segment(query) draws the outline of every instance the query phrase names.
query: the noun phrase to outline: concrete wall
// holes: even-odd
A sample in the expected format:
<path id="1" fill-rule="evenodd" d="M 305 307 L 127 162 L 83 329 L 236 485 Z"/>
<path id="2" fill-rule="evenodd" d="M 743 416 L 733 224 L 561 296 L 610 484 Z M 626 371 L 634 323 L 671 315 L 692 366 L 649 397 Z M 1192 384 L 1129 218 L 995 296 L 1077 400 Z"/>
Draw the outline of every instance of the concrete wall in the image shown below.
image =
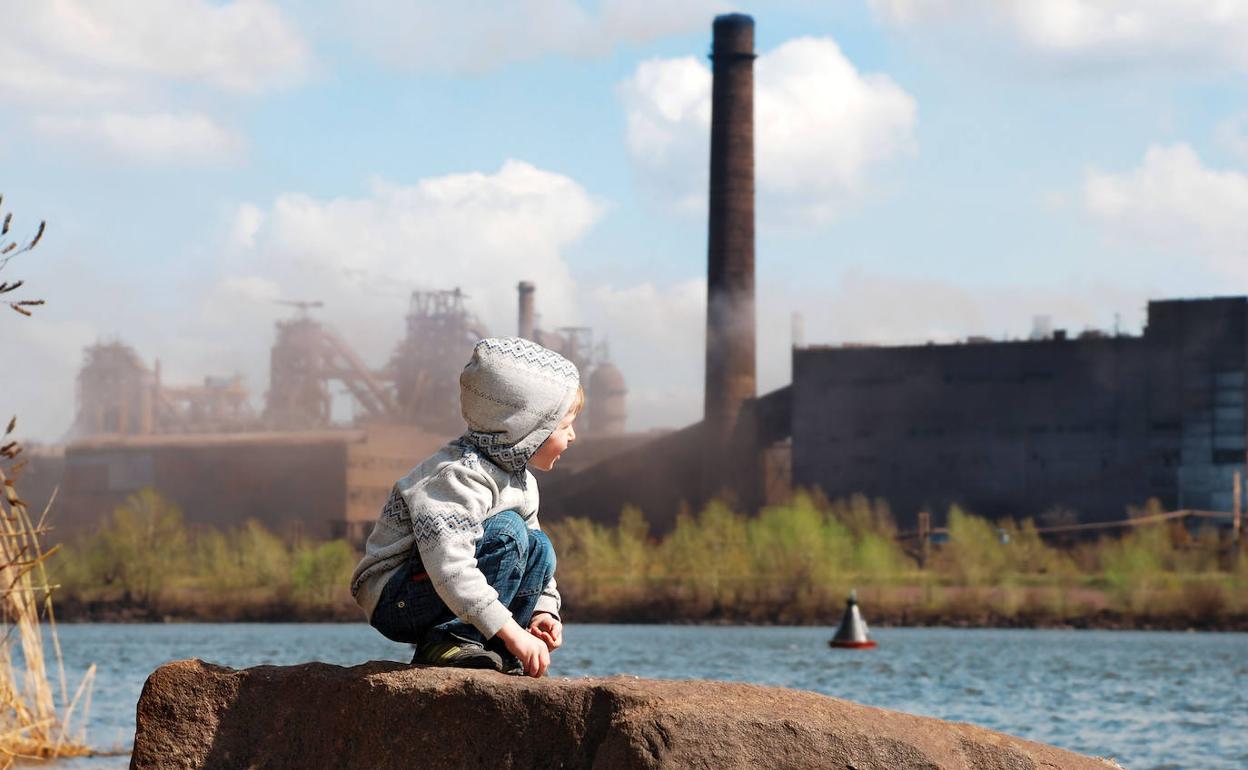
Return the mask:
<path id="1" fill-rule="evenodd" d="M 794 350 L 793 419 L 793 480 L 799 485 L 820 487 L 832 497 L 858 492 L 888 498 L 901 522 L 910 522 L 925 507 L 941 520 L 950 504 L 959 503 L 984 516 L 1033 516 L 1053 507 L 1074 508 L 1087 520 L 1122 518 L 1125 506 L 1158 496 L 1166 507 L 1229 508 L 1230 473 L 1244 465 L 1245 298 L 1152 302 L 1145 336 L 881 348 L 806 348 Z"/>
<path id="2" fill-rule="evenodd" d="M 228 528 L 254 518 L 278 534 L 329 537 L 332 522 L 342 519 L 346 504 L 346 445 L 363 437 L 356 431 L 318 433 L 258 434 L 100 439 L 69 445 L 65 451 L 65 474 L 61 494 L 51 519 L 58 528 L 58 539 L 67 540 L 94 530 L 126 497 L 144 487 L 151 486 L 182 507 L 186 524 Z"/>
<path id="3" fill-rule="evenodd" d="M 35 446 L 25 445 L 17 460 L 26 463 L 17 474 L 10 474 L 19 498 L 24 501 L 30 514 L 37 519 L 53 499 L 54 494 L 63 494 L 58 489 L 63 479 L 65 461 L 63 447 L 57 446 Z M 56 541 L 56 534 L 44 540 Z M 56 518 L 52 517 L 50 525 L 55 526 Z"/>
<path id="4" fill-rule="evenodd" d="M 55 540 L 69 540 L 92 531 L 131 494 L 150 485 L 180 506 L 189 525 L 227 528 L 255 518 L 277 534 L 343 538 L 362 545 L 396 481 L 450 439 L 411 426 L 370 424 L 360 430 L 97 438 L 68 445 L 63 453 L 41 450 L 28 466 L 20 488 L 33 509 L 41 509 L 56 483 L 62 487 L 49 521 L 56 527 Z M 629 434 L 579 440 L 552 474 L 543 474 L 542 492 L 551 478 L 572 477 L 576 468 L 603 462 L 649 442 L 650 435 Z"/>
<path id="5" fill-rule="evenodd" d="M 787 496 L 791 474 L 789 435 L 790 389 L 786 387 L 745 403 L 731 435 L 725 438 L 702 422 L 645 440 L 645 435 L 636 435 L 630 447 L 619 441 L 602 447 L 621 450 L 608 456 L 586 452 L 588 462 L 540 477 L 542 521 L 553 521 L 569 516 L 588 518 L 606 524 L 614 524 L 625 505 L 640 507 L 656 535 L 671 531 L 682 508 L 696 513 L 712 496 L 723 499 L 746 511 Z M 580 447 L 573 447 L 568 456 L 573 457 Z"/>
<path id="6" fill-rule="evenodd" d="M 346 445 L 346 509 L 331 527 L 331 536 L 344 538 L 357 545 L 363 544 L 387 499 L 395 482 L 423 460 L 435 452 L 451 438 L 427 432 L 414 426 L 371 424 L 364 429 L 364 438 Z"/>
<path id="7" fill-rule="evenodd" d="M 1245 403 L 1248 392 L 1245 375 L 1248 341 L 1246 333 L 1247 299 L 1239 298 L 1154 302 L 1149 305 L 1149 324 L 1144 336 L 1150 361 L 1149 400 L 1149 441 L 1156 475 L 1166 480 L 1174 507 L 1230 511 L 1234 471 L 1245 468 Z"/>
<path id="8" fill-rule="evenodd" d="M 635 505 L 642 509 L 655 532 L 665 532 L 670 530 L 682 505 L 696 506 L 700 504 L 703 457 L 703 423 L 662 435 L 577 471 L 565 468 L 563 473 L 544 474 L 539 479 L 541 494 L 541 518 L 544 523 L 572 516 L 592 519 L 605 524 L 614 524 L 625 505 Z"/>

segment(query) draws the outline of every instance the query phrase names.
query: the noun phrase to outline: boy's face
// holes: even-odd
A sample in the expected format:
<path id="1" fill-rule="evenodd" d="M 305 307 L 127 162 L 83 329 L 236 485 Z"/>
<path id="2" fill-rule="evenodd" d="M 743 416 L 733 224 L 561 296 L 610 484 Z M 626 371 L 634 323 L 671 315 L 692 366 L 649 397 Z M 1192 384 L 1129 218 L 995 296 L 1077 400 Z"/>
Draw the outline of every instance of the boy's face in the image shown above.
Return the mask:
<path id="1" fill-rule="evenodd" d="M 576 415 L 570 412 L 561 422 L 530 459 L 528 463 L 529 467 L 544 471 L 550 471 L 560 456 L 575 440 L 576 436 L 572 424 Z"/>

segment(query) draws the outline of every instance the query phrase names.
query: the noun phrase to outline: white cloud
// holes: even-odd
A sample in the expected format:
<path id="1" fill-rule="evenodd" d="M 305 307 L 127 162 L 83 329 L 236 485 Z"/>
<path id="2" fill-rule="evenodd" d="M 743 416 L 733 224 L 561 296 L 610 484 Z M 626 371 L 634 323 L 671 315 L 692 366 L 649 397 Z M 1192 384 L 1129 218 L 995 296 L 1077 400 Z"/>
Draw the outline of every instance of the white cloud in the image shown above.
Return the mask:
<path id="1" fill-rule="evenodd" d="M 920 0 L 870 0 L 877 15 L 896 26 L 910 28 L 943 28 L 984 39 L 984 35 L 1004 34 L 1027 51 L 1050 60 L 1100 66 L 1108 64 L 1164 63 L 1180 66 L 1228 66 L 1240 69 L 1248 67 L 1248 4 L 1231 0 L 1211 0 L 1200 2 L 1177 2 L 1170 0 Z"/>
<path id="2" fill-rule="evenodd" d="M 86 71 L 72 71 L 47 56 L 41 56 L 22 48 L 20 44 L 0 45 L 0 93 L 12 98 L 49 104 L 92 102 L 98 103 L 130 95 L 136 90 L 134 85 L 119 77 Z"/>
<path id="3" fill-rule="evenodd" d="M 575 0 L 487 0 L 466 4 L 419 0 L 399 4 L 390 0 L 354 0 L 341 6 L 341 27 L 352 31 L 364 50 L 396 66 L 417 71 L 483 73 L 512 63 L 537 59 L 549 54 L 590 57 L 607 55 L 619 45 L 644 42 L 704 27 L 709 31 L 712 14 L 723 5 L 713 0 L 688 0 L 676 4 L 662 0 L 602 0 L 590 8 Z"/>
<path id="4" fill-rule="evenodd" d="M 34 126 L 38 131 L 71 142 L 79 148 L 105 152 L 124 158 L 147 163 L 167 163 L 182 164 L 227 161 L 238 157 L 243 150 L 243 140 L 203 114 L 171 114 L 161 113 L 133 114 L 110 112 L 88 117 L 43 116 L 35 119 Z"/>
<path id="5" fill-rule="evenodd" d="M 375 179 L 369 198 L 320 201 L 297 193 L 278 197 L 257 237 L 257 251 L 270 268 L 278 271 L 297 266 L 297 274 L 282 275 L 313 290 L 314 284 L 335 276 L 339 279 L 322 288 L 357 291 L 364 300 L 370 291 L 396 292 L 405 299 L 411 288 L 447 288 L 460 284 L 486 307 L 501 305 L 505 310 L 491 312 L 492 320 L 513 317 L 515 284 L 528 276 L 543 283 L 544 300 L 570 307 L 572 285 L 560 250 L 582 236 L 600 216 L 601 206 L 573 179 L 518 161 L 507 161 L 495 175 L 474 172 L 427 179 L 409 187 Z"/>
<path id="6" fill-rule="evenodd" d="M 55 441 L 73 421 L 74 385 L 83 347 L 99 339 L 117 339 L 132 346 L 149 367 L 159 357 L 166 382 L 176 385 L 202 382 L 204 376 L 241 374 L 259 408 L 269 381 L 269 352 L 274 340 L 274 322 L 294 314 L 280 300 L 322 300 L 325 307 L 311 312 L 352 346 L 370 367 L 383 368 L 403 337 L 412 290 L 463 287 L 467 308 L 480 317 L 489 333 L 516 333 L 516 283 L 529 279 L 538 283 L 537 302 L 544 328 L 578 324 L 583 308 L 563 253 L 598 221 L 603 206 L 575 179 L 511 160 L 492 173 L 462 173 L 404 183 L 378 180 L 360 197 L 321 198 L 291 191 L 264 203 L 238 205 L 218 229 L 220 242 L 177 248 L 158 267 L 93 250 L 89 235 L 54 228 L 35 252 L 11 263 L 3 277 L 27 280 L 33 294 L 50 302 L 31 319 L 0 320 L 6 335 L 12 326 L 14 349 L 23 351 L 17 386 L 0 394 L 0 408 L 21 415 L 25 436 Z"/>
<path id="7" fill-rule="evenodd" d="M 672 195 L 683 209 L 693 212 L 705 210 L 707 172 L 705 168 L 709 144 L 708 133 L 711 114 L 711 72 L 693 56 L 676 59 L 653 59 L 640 63 L 631 78 L 620 85 L 619 92 L 626 110 L 626 141 L 630 155 L 651 184 Z"/>
<path id="8" fill-rule="evenodd" d="M 575 180 L 513 159 L 493 173 L 471 172 L 426 179 L 409 185 L 374 179 L 368 196 L 322 199 L 300 193 L 281 194 L 269 206 L 240 205 L 227 232 L 234 247 L 223 259 L 223 274 L 201 300 L 173 355 L 195 369 L 206 359 L 227 362 L 225 369 L 243 370 L 258 396 L 267 382 L 271 323 L 289 312 L 275 304 L 280 300 L 320 300 L 325 306 L 313 312 L 350 343 L 372 367 L 384 365 L 404 334 L 404 320 L 412 290 L 464 289 L 467 306 L 494 335 L 516 333 L 516 284 L 522 280 L 536 281 L 543 327 L 552 328 L 580 321 L 577 293 L 563 251 L 587 232 L 601 216 L 602 205 Z"/>
<path id="9" fill-rule="evenodd" d="M 0 50 L 0 87 L 14 94 L 54 104 L 64 99 L 108 98 L 146 86 L 150 81 L 173 80 L 200 82 L 227 90 L 254 92 L 290 83 L 303 76 L 310 58 L 305 44 L 288 19 L 268 0 L 239 0 L 219 4 L 204 0 L 50 0 L 46 2 L 9 4 L 5 10 L 6 43 Z"/>
<path id="10" fill-rule="evenodd" d="M 255 94 L 294 83 L 304 77 L 311 61 L 307 46 L 293 25 L 270 0 L 48 0 L 41 2 L 7 4 L 4 10 L 6 41 L 0 48 L 0 98 L 28 107 L 14 115 L 40 114 L 32 123 L 36 142 L 47 136 L 72 140 L 86 150 L 148 163 L 197 163 L 230 161 L 238 158 L 244 142 L 197 103 L 206 103 L 214 91 Z M 168 108 L 176 96 L 177 109 Z"/>
<path id="11" fill-rule="evenodd" d="M 255 247 L 256 237 L 265 220 L 265 214 L 259 207 L 249 203 L 245 203 L 238 206 L 235 212 L 233 224 L 231 231 L 231 241 L 234 246 L 249 249 Z"/>
<path id="12" fill-rule="evenodd" d="M 1153 146 L 1148 149 L 1140 166 L 1130 171 L 1115 173 L 1092 169 L 1086 175 L 1083 190 L 1084 205 L 1089 214 L 1102 224 L 1111 238 L 1143 248 L 1193 256 L 1217 273 L 1242 280 L 1248 277 L 1245 247 L 1248 242 L 1248 175 L 1240 172 L 1217 170 L 1206 167 L 1191 147 L 1182 143 L 1168 146 Z"/>
<path id="13" fill-rule="evenodd" d="M 761 215 L 769 220 L 829 220 L 868 188 L 868 174 L 879 165 L 916 151 L 913 131 L 917 112 L 916 100 L 885 75 L 860 73 L 831 39 L 799 37 L 758 58 L 755 73 L 756 171 Z M 689 58 L 644 61 L 619 88 L 627 116 L 627 140 L 630 154 L 647 181 L 689 208 L 704 206 L 710 113 L 711 72 L 702 62 Z"/>
<path id="14" fill-rule="evenodd" d="M 831 39 L 803 38 L 788 42 L 759 60 L 757 66 L 758 161 L 764 192 L 771 188 L 787 201 L 805 203 L 811 216 L 820 220 L 833 215 L 845 195 L 854 195 L 864 187 L 866 171 L 880 163 L 916 150 L 913 132 L 918 107 L 914 99 L 884 74 L 861 75 Z"/>

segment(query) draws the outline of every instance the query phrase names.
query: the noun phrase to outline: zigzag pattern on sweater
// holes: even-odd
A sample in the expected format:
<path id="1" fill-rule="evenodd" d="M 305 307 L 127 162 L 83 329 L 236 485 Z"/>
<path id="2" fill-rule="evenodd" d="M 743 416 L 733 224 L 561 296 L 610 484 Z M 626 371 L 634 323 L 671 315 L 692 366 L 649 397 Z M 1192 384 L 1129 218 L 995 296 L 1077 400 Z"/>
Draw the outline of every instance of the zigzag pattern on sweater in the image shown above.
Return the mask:
<path id="1" fill-rule="evenodd" d="M 503 444 L 503 437 L 497 434 L 469 430 L 465 435 L 468 440 L 488 456 L 497 465 L 511 472 L 516 473 L 525 467 L 531 454 L 520 449 L 518 445 Z"/>
<path id="2" fill-rule="evenodd" d="M 447 510 L 443 511 L 422 511 L 411 516 L 413 536 L 418 544 L 424 544 L 433 541 L 444 541 L 448 539 L 466 537 L 479 538 L 483 530 L 479 521 L 456 510 Z"/>
<path id="3" fill-rule="evenodd" d="M 529 364 L 533 368 L 548 369 L 560 376 L 575 381 L 579 381 L 579 374 L 574 364 L 561 355 L 533 342 L 522 338 L 510 337 L 506 338 L 487 338 L 478 342 L 477 347 L 500 353 Z"/>
<path id="4" fill-rule="evenodd" d="M 393 489 L 379 517 L 383 520 L 393 523 L 404 521 L 408 518 L 408 511 L 406 502 L 399 493 L 397 489 Z"/>

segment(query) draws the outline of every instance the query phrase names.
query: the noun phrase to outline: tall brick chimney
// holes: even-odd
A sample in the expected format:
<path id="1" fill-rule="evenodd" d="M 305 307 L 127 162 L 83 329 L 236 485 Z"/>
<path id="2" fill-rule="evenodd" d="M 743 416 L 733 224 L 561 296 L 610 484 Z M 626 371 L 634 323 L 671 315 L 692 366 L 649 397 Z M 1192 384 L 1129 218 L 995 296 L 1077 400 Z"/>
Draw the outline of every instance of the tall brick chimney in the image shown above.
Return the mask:
<path id="1" fill-rule="evenodd" d="M 533 341 L 535 324 L 534 309 L 534 299 L 535 285 L 528 281 L 522 281 L 517 285 L 519 302 L 518 311 L 518 327 L 517 336 Z"/>
<path id="2" fill-rule="evenodd" d="M 742 403 L 756 394 L 754 268 L 755 257 L 753 95 L 754 21 L 749 15 L 729 14 L 714 18 L 712 51 L 713 77 L 710 163 L 708 251 L 708 290 L 704 418 L 710 430 L 723 436 L 733 429 Z"/>

